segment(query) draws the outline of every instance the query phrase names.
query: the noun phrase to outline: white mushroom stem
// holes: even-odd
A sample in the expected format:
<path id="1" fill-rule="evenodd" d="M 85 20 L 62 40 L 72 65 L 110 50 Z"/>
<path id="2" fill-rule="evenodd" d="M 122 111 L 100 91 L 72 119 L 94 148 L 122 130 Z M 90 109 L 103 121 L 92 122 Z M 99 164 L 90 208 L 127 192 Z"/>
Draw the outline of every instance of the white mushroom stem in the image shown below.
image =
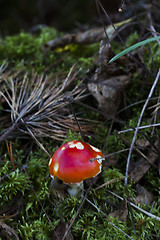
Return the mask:
<path id="1" fill-rule="evenodd" d="M 80 183 L 68 184 L 68 186 L 67 190 L 70 196 L 79 197 L 83 198 L 81 197 L 83 197 L 84 187 L 83 181 Z"/>

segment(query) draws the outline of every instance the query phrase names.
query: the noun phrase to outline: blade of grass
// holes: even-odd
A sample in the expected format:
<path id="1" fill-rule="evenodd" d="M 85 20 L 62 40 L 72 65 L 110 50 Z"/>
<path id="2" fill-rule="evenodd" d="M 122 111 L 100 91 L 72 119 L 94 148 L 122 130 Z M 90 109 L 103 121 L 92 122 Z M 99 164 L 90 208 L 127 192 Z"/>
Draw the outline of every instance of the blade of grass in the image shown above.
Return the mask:
<path id="1" fill-rule="evenodd" d="M 139 47 L 144 45 L 153 41 L 155 41 L 159 39 L 160 39 L 160 36 L 156 37 L 150 38 L 135 44 L 124 50 L 119 53 L 110 60 L 109 63 L 112 63 L 113 62 L 122 56 L 128 53 L 129 52 L 130 52 L 135 49 Z"/>

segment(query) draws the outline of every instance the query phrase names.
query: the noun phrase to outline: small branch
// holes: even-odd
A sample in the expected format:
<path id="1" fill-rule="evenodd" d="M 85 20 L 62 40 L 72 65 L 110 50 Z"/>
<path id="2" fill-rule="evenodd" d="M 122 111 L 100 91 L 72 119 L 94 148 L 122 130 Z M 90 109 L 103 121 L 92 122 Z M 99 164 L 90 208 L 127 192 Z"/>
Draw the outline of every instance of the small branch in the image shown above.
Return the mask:
<path id="1" fill-rule="evenodd" d="M 148 216 L 157 220 L 160 221 L 160 217 L 156 216 L 155 215 L 150 213 L 139 207 L 131 202 L 127 200 L 126 200 L 131 206 L 140 211 Z M 121 197 L 109 190 L 105 190 L 115 196 L 123 201 L 125 199 Z"/>
<path id="2" fill-rule="evenodd" d="M 138 121 L 137 126 L 135 130 L 134 134 L 130 148 L 129 154 L 128 155 L 126 167 L 125 182 L 125 186 L 127 186 L 128 176 L 128 172 L 129 168 L 130 160 L 134 146 L 134 145 L 138 131 L 143 115 L 148 103 L 149 102 L 155 88 L 160 76 L 160 68 L 157 74 L 156 78 L 152 86 L 147 99 L 143 107 Z"/>
<path id="3" fill-rule="evenodd" d="M 138 130 L 149 128 L 154 127 L 160 126 L 160 123 L 156 123 L 154 124 L 153 124 L 142 126 L 139 127 Z M 118 132 L 118 134 L 124 133 L 136 130 L 138 128 L 131 128 L 129 129 L 123 130 Z"/>

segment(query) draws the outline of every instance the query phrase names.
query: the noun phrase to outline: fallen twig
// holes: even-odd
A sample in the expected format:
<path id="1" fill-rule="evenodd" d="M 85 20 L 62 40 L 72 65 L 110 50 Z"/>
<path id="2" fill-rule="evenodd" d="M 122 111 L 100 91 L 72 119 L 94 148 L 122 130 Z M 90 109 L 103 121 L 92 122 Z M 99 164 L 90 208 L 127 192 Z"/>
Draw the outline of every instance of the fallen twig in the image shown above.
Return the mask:
<path id="1" fill-rule="evenodd" d="M 149 101 L 152 95 L 158 81 L 160 76 L 160 68 L 157 74 L 156 78 L 149 93 L 148 97 L 142 109 L 137 125 L 136 129 L 134 133 L 134 134 L 130 148 L 127 160 L 126 168 L 125 179 L 125 186 L 127 186 L 128 178 L 128 172 L 129 168 L 130 160 L 134 146 L 134 145 L 138 131 L 143 115 Z"/>

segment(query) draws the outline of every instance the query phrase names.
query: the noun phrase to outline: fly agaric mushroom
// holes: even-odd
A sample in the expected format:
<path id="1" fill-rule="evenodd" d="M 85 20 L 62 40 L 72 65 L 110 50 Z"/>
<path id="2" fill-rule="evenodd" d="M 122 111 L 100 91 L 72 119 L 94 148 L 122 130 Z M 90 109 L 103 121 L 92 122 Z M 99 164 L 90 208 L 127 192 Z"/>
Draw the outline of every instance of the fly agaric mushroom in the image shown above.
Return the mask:
<path id="1" fill-rule="evenodd" d="M 74 140 L 66 143 L 59 147 L 53 155 L 49 162 L 49 169 L 51 176 L 54 180 L 58 178 L 59 179 L 63 181 L 64 183 L 69 185 L 68 191 L 70 195 L 75 196 L 79 195 L 80 189 L 83 189 L 83 180 L 94 177 L 101 172 L 101 164 L 103 156 L 102 152 L 98 149 L 87 143 L 82 142 L 80 141 Z"/>

